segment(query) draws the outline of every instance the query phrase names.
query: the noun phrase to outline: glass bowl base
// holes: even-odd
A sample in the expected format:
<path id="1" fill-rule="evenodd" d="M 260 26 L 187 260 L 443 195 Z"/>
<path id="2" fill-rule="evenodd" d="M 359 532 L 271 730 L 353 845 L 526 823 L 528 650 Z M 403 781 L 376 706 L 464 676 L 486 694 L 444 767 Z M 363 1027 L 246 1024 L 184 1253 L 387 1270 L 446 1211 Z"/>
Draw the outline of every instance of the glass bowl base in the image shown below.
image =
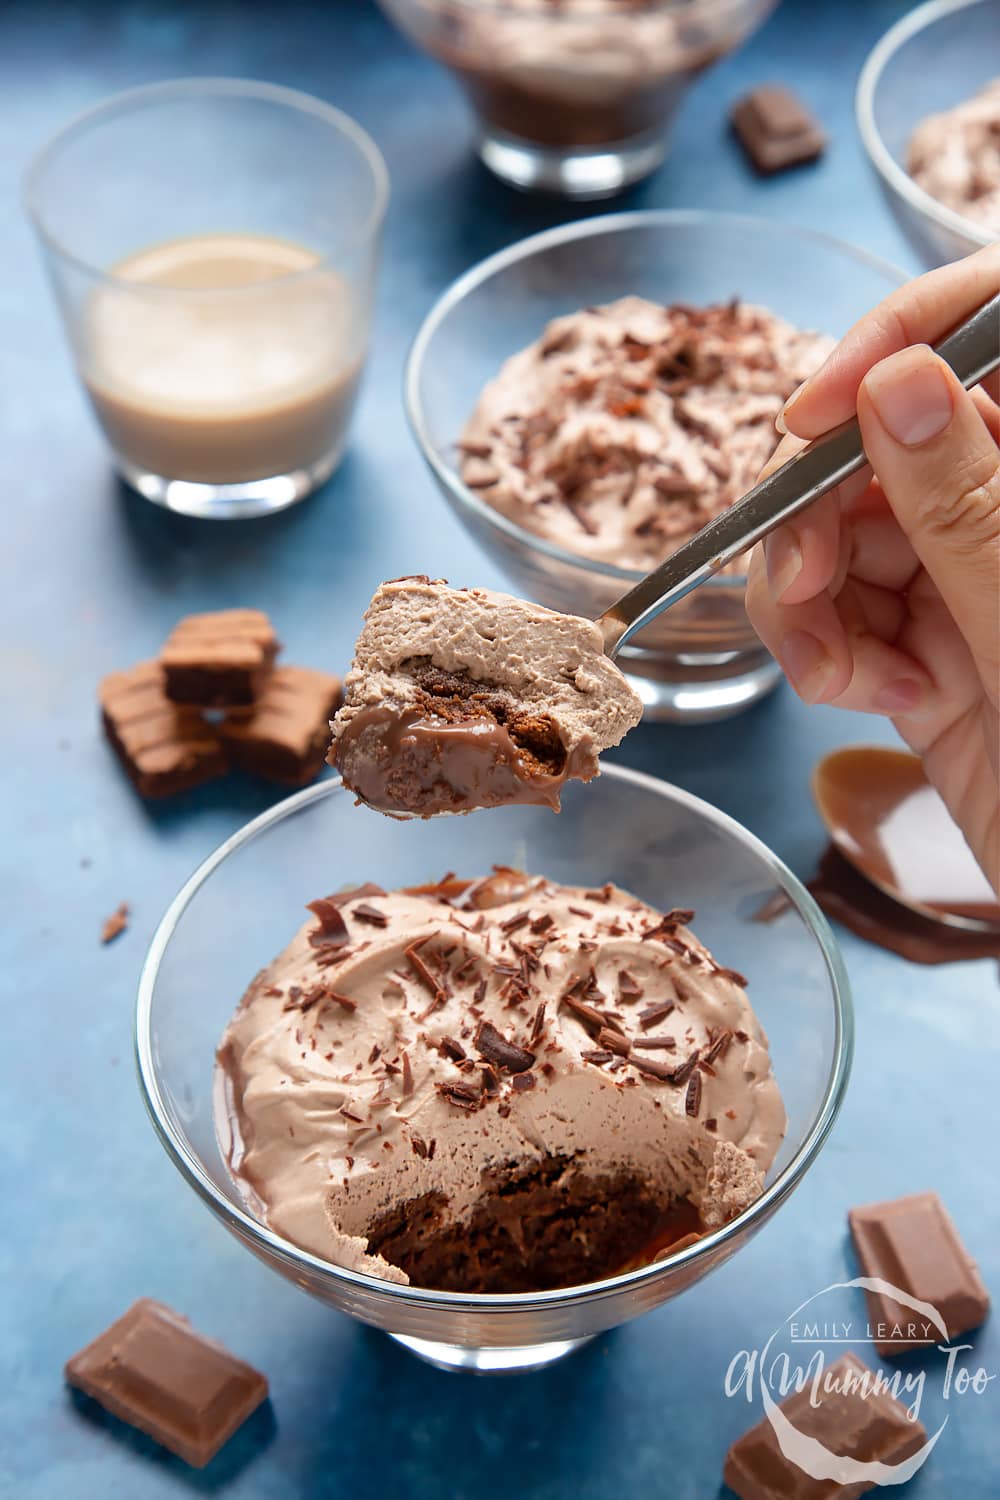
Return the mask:
<path id="1" fill-rule="evenodd" d="M 582 150 L 547 148 L 488 128 L 480 140 L 479 153 L 484 164 L 501 180 L 523 191 L 545 192 L 576 200 L 590 200 L 613 196 L 626 187 L 646 177 L 660 166 L 666 153 L 666 142 L 663 134 L 644 135 L 633 140 Z"/>
<path id="2" fill-rule="evenodd" d="M 712 659 L 693 657 L 688 663 L 680 659 L 666 659 L 640 649 L 625 647 L 617 660 L 629 683 L 644 704 L 644 720 L 691 723 L 716 721 L 738 714 L 771 693 L 782 679 L 781 667 L 763 650 Z"/>
<path id="3" fill-rule="evenodd" d="M 589 1337 L 523 1346 L 505 1347 L 475 1347 L 447 1344 L 390 1332 L 389 1337 L 424 1361 L 440 1369 L 485 1374 L 519 1373 L 544 1368 L 589 1342 Z"/>
<path id="4" fill-rule="evenodd" d="M 116 465 L 127 484 L 153 503 L 179 514 L 210 520 L 239 520 L 269 515 L 286 509 L 309 495 L 331 476 L 343 452 L 342 445 L 312 465 L 283 474 L 229 484 L 220 484 L 171 479 L 147 471 L 116 455 Z"/>

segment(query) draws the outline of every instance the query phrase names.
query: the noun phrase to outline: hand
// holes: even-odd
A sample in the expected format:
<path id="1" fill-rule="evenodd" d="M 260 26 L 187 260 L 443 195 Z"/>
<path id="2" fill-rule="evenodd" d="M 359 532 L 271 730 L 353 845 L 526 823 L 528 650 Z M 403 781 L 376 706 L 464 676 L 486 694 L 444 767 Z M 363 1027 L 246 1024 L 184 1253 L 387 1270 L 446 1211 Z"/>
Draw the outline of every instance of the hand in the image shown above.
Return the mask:
<path id="1" fill-rule="evenodd" d="M 926 344 L 937 341 L 1000 289 L 1000 246 L 995 245 L 905 285 L 854 326 L 817 373 L 791 397 L 778 424 L 787 432 L 767 471 L 856 412 L 870 466 L 769 536 L 751 559 L 747 602 L 752 624 L 804 700 L 886 715 L 923 763 L 994 887 L 1000 883 L 1000 382 L 996 376 L 969 394 Z"/>

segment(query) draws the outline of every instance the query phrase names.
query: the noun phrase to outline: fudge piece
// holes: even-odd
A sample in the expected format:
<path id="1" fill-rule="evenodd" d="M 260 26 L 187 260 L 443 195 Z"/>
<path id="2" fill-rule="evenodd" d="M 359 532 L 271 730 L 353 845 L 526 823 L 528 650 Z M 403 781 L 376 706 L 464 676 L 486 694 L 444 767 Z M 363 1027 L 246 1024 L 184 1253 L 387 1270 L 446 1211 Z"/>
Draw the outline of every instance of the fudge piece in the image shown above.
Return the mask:
<path id="1" fill-rule="evenodd" d="M 814 1406 L 812 1381 L 780 1403 L 779 1410 L 799 1435 L 819 1443 L 827 1455 L 840 1455 L 848 1461 L 839 1478 L 814 1479 L 783 1453 L 773 1426 L 766 1417 L 729 1447 L 724 1466 L 724 1482 L 743 1500 L 854 1500 L 876 1487 L 876 1480 L 853 1479 L 853 1463 L 898 1466 L 925 1445 L 927 1433 L 920 1421 L 911 1421 L 904 1406 L 884 1386 L 876 1386 L 876 1373 L 865 1366 L 853 1353 L 846 1353 L 824 1370 L 818 1381 L 817 1402 Z"/>
<path id="2" fill-rule="evenodd" d="M 920 121 L 909 142 L 907 168 L 915 183 L 942 205 L 995 235 L 1000 234 L 1000 76 L 985 85 L 976 95 L 945 112 L 931 115 Z"/>
<path id="3" fill-rule="evenodd" d="M 553 319 L 536 342 L 511 356 L 483 390 L 459 443 L 461 477 L 477 498 L 523 528 L 579 556 L 647 573 L 751 487 L 778 443 L 775 420 L 797 385 L 813 374 L 833 346 L 832 338 L 798 329 L 769 310 L 738 301 L 714 306 L 665 305 L 632 296 Z"/>
<path id="4" fill-rule="evenodd" d="M 252 710 L 227 714 L 218 728 L 234 767 L 293 786 L 304 785 L 313 779 L 323 765 L 330 738 L 330 721 L 341 701 L 342 689 L 339 679 L 322 671 L 285 664 L 273 670 Z"/>
<path id="5" fill-rule="evenodd" d="M 598 774 L 598 752 L 616 744 L 642 717 L 642 704 L 616 666 L 605 656 L 600 630 L 592 620 L 560 614 L 506 595 L 480 589 L 455 589 L 421 576 L 383 583 L 370 603 L 345 686 L 345 701 L 333 724 L 334 741 L 329 758 L 361 801 L 388 814 L 431 816 L 514 802 L 546 804 L 558 811 L 561 788 L 569 777 L 587 781 Z"/>
<path id="6" fill-rule="evenodd" d="M 732 125 L 749 159 L 758 172 L 768 175 L 817 159 L 825 149 L 826 137 L 818 123 L 799 98 L 786 88 L 775 85 L 763 85 L 751 91 L 734 106 L 731 116 Z"/>
<path id="7" fill-rule="evenodd" d="M 237 1184 L 271 1228 L 318 1257 L 392 1281 L 463 1292 L 527 1292 L 588 1282 L 654 1260 L 738 1215 L 757 1198 L 785 1131 L 785 1115 L 765 1040 L 738 973 L 717 963 L 688 928 L 691 911 L 657 909 L 611 885 L 589 890 L 503 868 L 476 882 L 449 877 L 439 884 L 389 892 L 369 883 L 311 903 L 312 916 L 287 948 L 253 981 L 225 1033 L 218 1056 L 228 1109 L 218 1117 L 221 1149 Z"/>
<path id="8" fill-rule="evenodd" d="M 87 1394 L 116 1417 L 141 1430 L 194 1467 L 203 1468 L 269 1394 L 266 1377 L 228 1352 L 222 1345 L 197 1333 L 184 1317 L 152 1299 L 142 1298 L 93 1342 L 69 1360 L 64 1370 L 67 1382 Z"/>
<path id="9" fill-rule="evenodd" d="M 157 662 L 147 661 L 126 671 L 110 674 L 100 683 L 99 696 L 105 730 L 126 771 L 139 792 L 145 797 L 156 798 L 191 788 L 222 775 L 228 768 L 227 756 L 214 727 L 206 723 L 198 712 L 175 705 L 165 695 L 161 668 Z"/>
<path id="10" fill-rule="evenodd" d="M 250 609 L 233 609 L 184 617 L 176 626 L 162 649 L 159 660 L 164 672 L 166 695 L 172 702 L 204 707 L 246 706 L 253 703 L 263 688 L 279 649 L 279 644 L 266 613 Z"/>
<path id="11" fill-rule="evenodd" d="M 939 1196 L 931 1191 L 850 1210 L 849 1224 L 862 1271 L 866 1276 L 880 1279 L 935 1308 L 945 1324 L 949 1341 L 981 1325 L 991 1307 L 988 1293 Z M 885 1357 L 942 1342 L 940 1330 L 920 1314 L 887 1295 L 867 1291 L 866 1298 L 875 1347 Z"/>

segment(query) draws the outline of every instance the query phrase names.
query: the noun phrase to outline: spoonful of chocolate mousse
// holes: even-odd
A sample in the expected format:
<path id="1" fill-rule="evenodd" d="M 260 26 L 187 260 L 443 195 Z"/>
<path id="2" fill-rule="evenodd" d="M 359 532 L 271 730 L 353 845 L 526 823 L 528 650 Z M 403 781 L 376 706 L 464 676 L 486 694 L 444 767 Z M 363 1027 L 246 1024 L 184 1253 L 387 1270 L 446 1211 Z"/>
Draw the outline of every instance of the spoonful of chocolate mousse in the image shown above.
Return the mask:
<path id="1" fill-rule="evenodd" d="M 427 817 L 513 803 L 542 804 L 559 811 L 561 789 L 568 779 L 587 781 L 598 775 L 599 752 L 617 744 L 642 718 L 642 702 L 604 651 L 602 633 L 595 621 L 559 613 L 505 594 L 477 588 L 457 588 L 422 575 L 382 583 L 370 603 L 345 684 L 344 702 L 332 724 L 334 738 L 328 758 L 361 802 L 395 817 Z"/>

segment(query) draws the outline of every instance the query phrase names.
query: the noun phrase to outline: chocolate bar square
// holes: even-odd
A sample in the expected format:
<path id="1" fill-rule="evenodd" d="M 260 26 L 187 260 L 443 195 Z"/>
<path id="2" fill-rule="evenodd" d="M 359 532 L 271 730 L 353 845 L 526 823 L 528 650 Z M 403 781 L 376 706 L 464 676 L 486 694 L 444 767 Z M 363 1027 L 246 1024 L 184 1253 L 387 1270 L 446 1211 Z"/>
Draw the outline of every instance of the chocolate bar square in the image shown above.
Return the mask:
<path id="1" fill-rule="evenodd" d="M 330 740 L 329 722 L 340 703 L 342 694 L 340 679 L 321 671 L 290 665 L 275 668 L 254 708 L 246 713 L 230 713 L 218 728 L 233 765 L 251 773 L 291 785 L 305 785 L 321 770 Z"/>
<path id="2" fill-rule="evenodd" d="M 250 609 L 234 609 L 188 616 L 179 621 L 161 651 L 160 663 L 164 671 L 166 696 L 173 702 L 205 708 L 243 706 L 253 704 L 264 687 L 279 649 L 279 643 L 266 613 Z"/>
<path id="3" fill-rule="evenodd" d="M 880 1279 L 935 1308 L 944 1322 L 949 1340 L 982 1324 L 990 1307 L 990 1297 L 938 1194 L 925 1192 L 849 1211 L 849 1224 L 863 1274 Z M 867 1291 L 866 1298 L 875 1348 L 886 1357 L 944 1341 L 940 1330 L 920 1314 L 887 1295 Z"/>
<path id="4" fill-rule="evenodd" d="M 112 1414 L 149 1435 L 194 1467 L 204 1467 L 268 1395 L 267 1379 L 249 1365 L 233 1356 L 220 1344 L 197 1333 L 187 1319 L 152 1299 L 142 1298 L 88 1346 L 66 1363 L 65 1380 L 97 1401 Z"/>
<path id="5" fill-rule="evenodd" d="M 798 1433 L 818 1441 L 828 1452 L 866 1462 L 897 1464 L 917 1451 L 927 1440 L 927 1432 L 919 1421 L 911 1421 L 903 1405 L 884 1386 L 874 1388 L 876 1375 L 852 1353 L 845 1353 L 820 1376 L 817 1406 L 812 1404 L 813 1387 L 809 1383 L 780 1402 L 780 1410 Z M 724 1466 L 724 1482 L 743 1500 L 854 1500 L 876 1487 L 872 1482 L 831 1479 L 816 1480 L 783 1453 L 772 1424 L 766 1417 L 729 1447 Z M 827 1390 L 823 1382 L 851 1383 L 852 1389 Z M 864 1395 L 864 1377 L 871 1383 Z"/>
<path id="6" fill-rule="evenodd" d="M 826 144 L 826 137 L 818 123 L 798 98 L 788 89 L 775 85 L 766 85 L 755 89 L 738 101 L 731 112 L 731 123 L 744 149 L 757 171 L 766 175 L 813 160 L 821 154 Z"/>
<path id="7" fill-rule="evenodd" d="M 157 663 L 149 660 L 126 671 L 109 674 L 100 684 L 99 697 L 105 731 L 132 782 L 143 797 L 156 798 L 189 789 L 222 775 L 228 768 L 226 752 L 214 727 L 206 723 L 197 712 L 176 706 L 165 696 L 162 671 Z"/>

